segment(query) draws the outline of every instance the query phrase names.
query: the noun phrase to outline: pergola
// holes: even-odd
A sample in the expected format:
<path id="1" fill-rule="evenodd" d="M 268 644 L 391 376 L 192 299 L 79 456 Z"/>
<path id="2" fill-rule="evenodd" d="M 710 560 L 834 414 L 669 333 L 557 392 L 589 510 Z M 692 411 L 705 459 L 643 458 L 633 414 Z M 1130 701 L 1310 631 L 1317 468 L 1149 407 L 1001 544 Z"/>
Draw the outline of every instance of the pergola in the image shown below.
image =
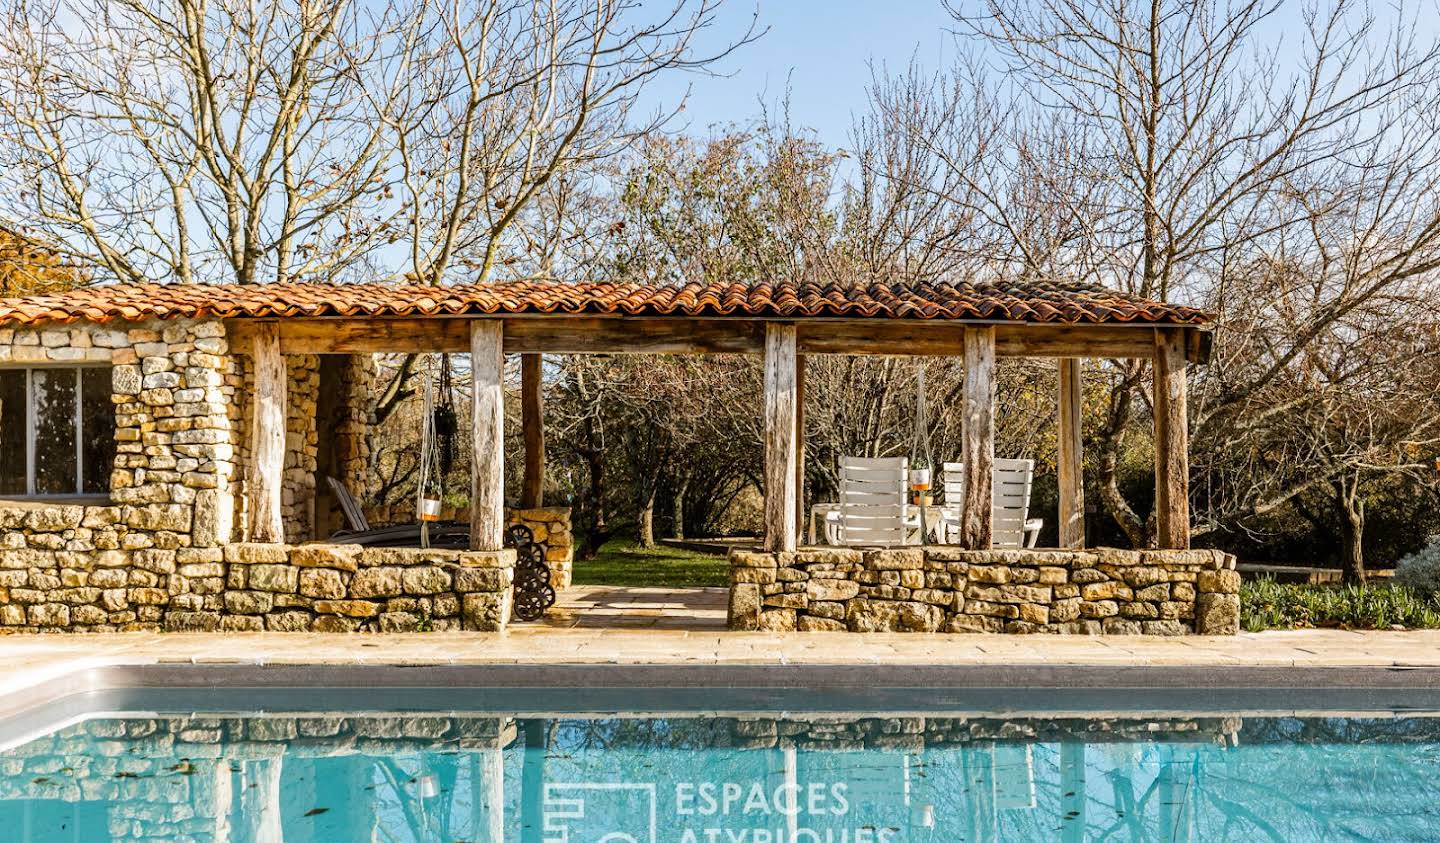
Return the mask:
<path id="1" fill-rule="evenodd" d="M 1199 310 L 1073 283 L 837 284 L 790 283 L 657 285 L 517 281 L 485 285 L 448 287 L 368 285 L 131 285 L 93 288 L 25 300 L 15 308 L 23 321 L 96 319 L 215 318 L 226 322 L 232 353 L 250 354 L 254 384 L 248 505 L 251 541 L 281 541 L 281 481 L 285 461 L 286 354 L 470 353 L 473 373 L 471 546 L 477 550 L 500 549 L 504 531 L 503 375 L 505 353 L 762 354 L 765 428 L 765 547 L 772 551 L 793 551 L 801 531 L 804 356 L 818 354 L 964 357 L 963 459 L 966 477 L 961 544 L 970 549 L 990 548 L 996 357 L 1055 358 L 1060 372 L 1057 404 L 1060 546 L 1073 549 L 1084 545 L 1081 434 L 1081 361 L 1085 358 L 1137 358 L 1153 360 L 1158 542 L 1161 548 L 1189 547 L 1186 363 L 1209 360 L 1208 316 Z"/>

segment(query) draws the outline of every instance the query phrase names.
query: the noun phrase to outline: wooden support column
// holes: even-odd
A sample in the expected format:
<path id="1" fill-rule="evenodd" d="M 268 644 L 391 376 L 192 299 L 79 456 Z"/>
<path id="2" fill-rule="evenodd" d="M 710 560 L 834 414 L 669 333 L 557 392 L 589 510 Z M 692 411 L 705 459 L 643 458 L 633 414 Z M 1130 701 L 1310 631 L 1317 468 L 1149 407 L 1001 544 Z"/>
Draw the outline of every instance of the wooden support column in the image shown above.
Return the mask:
<path id="1" fill-rule="evenodd" d="M 797 400 L 798 396 L 796 327 L 792 324 L 768 323 L 766 327 L 764 354 L 765 466 L 765 549 L 772 552 L 791 552 L 797 548 L 796 493 L 797 463 Z"/>
<path id="2" fill-rule="evenodd" d="M 795 530 L 798 543 L 803 540 L 807 514 L 805 496 L 805 473 L 806 469 L 805 426 L 806 360 L 805 356 L 797 353 L 796 362 L 796 455 L 795 496 L 796 518 Z"/>
<path id="3" fill-rule="evenodd" d="M 1155 331 L 1154 385 L 1153 406 L 1155 430 L 1156 466 L 1156 502 L 1157 544 L 1160 549 L 1188 549 L 1190 540 L 1187 392 L 1186 353 L 1184 331 L 1159 329 Z"/>
<path id="4" fill-rule="evenodd" d="M 1084 548 L 1085 539 L 1083 472 L 1082 417 L 1083 399 L 1081 360 L 1077 359 L 1060 359 L 1058 363 L 1059 379 L 1057 450 L 1057 462 L 1059 509 L 1059 547 L 1071 549 Z"/>
<path id="5" fill-rule="evenodd" d="M 253 385 L 253 407 L 250 437 L 251 464 L 247 487 L 250 542 L 279 543 L 284 541 L 282 510 L 282 489 L 284 472 L 288 386 L 285 360 L 281 352 L 279 327 L 274 321 L 256 325 L 252 349 Z"/>
<path id="6" fill-rule="evenodd" d="M 967 549 L 989 550 L 993 539 L 993 505 L 995 328 L 986 326 L 967 329 L 964 335 L 964 407 L 962 456 L 964 464 L 965 492 L 962 512 L 961 545 Z"/>
<path id="7" fill-rule="evenodd" d="M 521 509 L 535 509 L 543 506 L 543 490 L 546 461 L 546 447 L 543 417 L 544 400 L 543 395 L 543 354 L 521 354 L 521 419 L 525 452 L 524 476 L 520 504 Z"/>
<path id="8" fill-rule="evenodd" d="M 500 320 L 476 319 L 471 325 L 472 409 L 472 447 L 471 550 L 500 550 L 503 546 L 504 520 L 503 361 L 503 324 Z"/>

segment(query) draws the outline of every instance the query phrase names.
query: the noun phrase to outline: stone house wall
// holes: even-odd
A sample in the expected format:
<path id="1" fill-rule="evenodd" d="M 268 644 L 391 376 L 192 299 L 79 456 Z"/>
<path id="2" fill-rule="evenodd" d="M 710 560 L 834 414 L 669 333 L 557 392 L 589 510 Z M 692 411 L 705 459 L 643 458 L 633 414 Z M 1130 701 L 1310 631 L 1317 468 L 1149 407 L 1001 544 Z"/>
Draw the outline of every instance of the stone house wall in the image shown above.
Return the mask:
<path id="1" fill-rule="evenodd" d="M 86 325 L 0 330 L 0 364 L 110 364 L 116 416 L 116 452 L 108 503 L 0 501 L 0 625 L 92 629 L 156 629 L 170 596 L 214 587 L 204 576 L 190 577 L 181 569 L 218 562 L 236 527 L 235 499 L 238 489 L 233 408 L 237 398 L 237 361 L 230 354 L 223 325 L 215 321 L 180 320 L 134 324 Z"/>
<path id="2" fill-rule="evenodd" d="M 794 553 L 765 553 L 736 550 L 731 553 L 730 628 L 742 630 L 976 632 L 1112 634 L 1236 634 L 1239 627 L 1239 579 L 1234 557 L 1219 551 L 1041 550 L 968 551 L 950 546 L 893 549 L 807 548 Z"/>

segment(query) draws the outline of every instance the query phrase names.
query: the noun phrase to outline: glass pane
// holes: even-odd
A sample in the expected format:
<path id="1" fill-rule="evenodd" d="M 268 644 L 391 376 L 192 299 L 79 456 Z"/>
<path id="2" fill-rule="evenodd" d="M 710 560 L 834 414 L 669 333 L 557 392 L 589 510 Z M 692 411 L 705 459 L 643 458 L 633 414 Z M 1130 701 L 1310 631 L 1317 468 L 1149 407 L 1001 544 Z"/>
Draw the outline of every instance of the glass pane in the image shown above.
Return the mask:
<path id="1" fill-rule="evenodd" d="M 35 453 L 35 494 L 76 494 L 76 385 L 77 369 L 32 370 L 32 396 L 36 426 Z"/>
<path id="2" fill-rule="evenodd" d="M 25 408 L 25 370 L 0 370 L 0 495 L 20 495 L 26 493 Z"/>
<path id="3" fill-rule="evenodd" d="M 110 369 L 82 369 L 81 374 L 83 492 L 89 494 L 108 493 L 115 454 L 115 411 L 112 399 L 112 374 Z"/>

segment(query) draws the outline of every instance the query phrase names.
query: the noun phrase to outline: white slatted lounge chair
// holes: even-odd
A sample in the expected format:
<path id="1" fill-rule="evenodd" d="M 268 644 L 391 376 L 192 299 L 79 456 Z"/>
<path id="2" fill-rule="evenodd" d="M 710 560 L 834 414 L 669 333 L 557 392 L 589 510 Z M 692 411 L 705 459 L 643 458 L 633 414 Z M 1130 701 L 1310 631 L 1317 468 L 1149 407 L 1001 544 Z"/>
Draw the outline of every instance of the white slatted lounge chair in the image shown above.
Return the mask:
<path id="1" fill-rule="evenodd" d="M 837 515 L 827 519 L 826 530 L 828 543 L 855 546 L 895 546 L 907 544 L 919 526 L 919 518 L 909 503 L 908 457 L 870 459 L 854 457 L 842 457 L 840 471 L 840 501 Z"/>
<path id="2" fill-rule="evenodd" d="M 1007 549 L 1036 547 L 1044 519 L 1029 519 L 1028 512 L 1034 468 L 1034 460 L 1006 459 L 995 459 L 993 468 L 992 547 Z M 947 542 L 958 541 L 964 495 L 964 463 L 944 463 L 942 481 L 944 497 L 942 515 L 944 526 L 943 533 Z"/>

